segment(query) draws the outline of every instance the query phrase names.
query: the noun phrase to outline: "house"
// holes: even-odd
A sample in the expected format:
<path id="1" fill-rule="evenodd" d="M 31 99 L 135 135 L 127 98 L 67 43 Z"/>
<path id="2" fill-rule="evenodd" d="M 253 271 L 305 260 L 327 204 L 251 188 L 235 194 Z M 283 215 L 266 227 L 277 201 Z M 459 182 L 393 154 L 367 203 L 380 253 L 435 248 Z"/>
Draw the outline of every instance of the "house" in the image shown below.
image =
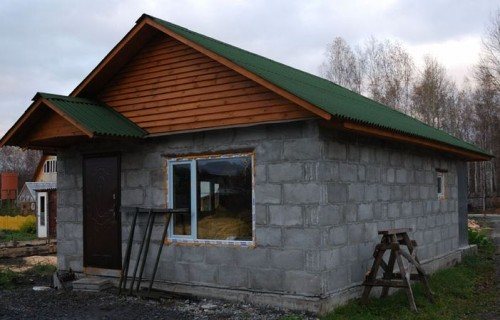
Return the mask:
<path id="1" fill-rule="evenodd" d="M 90 275 L 118 277 L 132 216 L 119 206 L 189 208 L 190 214 L 174 214 L 155 283 L 157 288 L 203 296 L 249 301 L 317 312 L 324 312 L 358 294 L 363 278 L 371 263 L 374 246 L 379 240 L 377 229 L 404 227 L 414 228 L 411 235 L 419 245 L 419 254 L 426 268 L 433 271 L 459 261 L 467 243 L 466 208 L 466 161 L 487 161 L 491 155 L 477 147 L 328 81 L 148 15 L 142 15 L 136 24 L 86 78 L 67 96 L 37 92 L 28 109 L 0 141 L 0 145 L 13 145 L 56 152 L 58 161 L 58 268 Z M 151 246 L 154 253 L 161 238 L 161 228 L 155 228 Z M 146 270 L 149 275 L 154 258 L 152 254 Z M 139 231 L 144 231 L 145 216 L 141 218 Z"/>
<path id="2" fill-rule="evenodd" d="M 37 236 L 40 238 L 56 238 L 57 232 L 57 157 L 53 155 L 43 155 L 40 160 L 33 178 L 33 182 L 25 182 L 17 198 L 17 203 L 23 214 L 35 213 L 37 218 Z"/>

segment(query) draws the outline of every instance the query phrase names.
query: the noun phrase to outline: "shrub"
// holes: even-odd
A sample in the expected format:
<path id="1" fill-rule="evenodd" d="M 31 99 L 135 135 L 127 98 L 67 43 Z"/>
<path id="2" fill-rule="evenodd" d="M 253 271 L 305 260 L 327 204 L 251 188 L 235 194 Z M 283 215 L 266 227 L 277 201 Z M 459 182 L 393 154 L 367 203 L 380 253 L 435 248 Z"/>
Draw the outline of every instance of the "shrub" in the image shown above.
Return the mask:
<path id="1" fill-rule="evenodd" d="M 479 250 L 482 250 L 486 252 L 493 252 L 494 250 L 494 245 L 490 238 L 480 230 L 477 230 L 469 228 L 468 231 L 468 235 L 469 243 L 471 244 L 475 244 L 477 245 Z"/>
<path id="2" fill-rule="evenodd" d="M 36 234 L 36 219 L 28 219 L 21 225 L 19 230 L 22 232 L 30 234 Z"/>

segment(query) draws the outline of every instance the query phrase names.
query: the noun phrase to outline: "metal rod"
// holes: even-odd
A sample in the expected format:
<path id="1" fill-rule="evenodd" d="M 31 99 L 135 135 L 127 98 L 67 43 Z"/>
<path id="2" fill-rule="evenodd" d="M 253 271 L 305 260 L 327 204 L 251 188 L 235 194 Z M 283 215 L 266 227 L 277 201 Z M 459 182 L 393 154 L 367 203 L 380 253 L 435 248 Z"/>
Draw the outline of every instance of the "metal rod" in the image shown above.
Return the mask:
<path id="1" fill-rule="evenodd" d="M 160 244 L 158 250 L 156 259 L 151 278 L 148 289 L 148 295 L 150 294 L 156 274 L 161 254 L 167 234 L 168 229 L 171 218 L 171 214 L 166 213 L 168 214 L 167 215 L 163 232 Z"/>
<path id="2" fill-rule="evenodd" d="M 151 217 L 152 219 L 153 214 L 151 211 L 148 216 L 148 218 L 146 226 L 138 254 L 134 269 L 133 275 L 131 281 L 130 287 L 129 294 L 132 294 L 133 290 L 133 287 L 138 269 L 140 261 L 141 256 L 143 251 L 145 239 L 148 232 L 148 228 L 150 223 Z"/>
<path id="3" fill-rule="evenodd" d="M 133 239 L 135 231 L 136 222 L 138 214 L 138 208 L 136 208 L 134 216 L 132 222 L 128 241 L 125 255 L 122 267 L 119 286 L 119 294 L 121 294 L 122 288 L 125 289 L 127 280 L 130 261 L 130 257 L 132 248 Z"/>
<path id="4" fill-rule="evenodd" d="M 155 217 L 156 215 L 151 211 L 152 216 L 150 226 L 148 230 L 148 234 L 146 238 L 146 246 L 144 250 L 144 254 L 142 258 L 142 262 L 141 267 L 137 281 L 136 290 L 137 293 L 139 293 L 140 286 L 142 279 L 142 277 L 147 258 L 150 243 L 152 231 L 154 224 Z"/>

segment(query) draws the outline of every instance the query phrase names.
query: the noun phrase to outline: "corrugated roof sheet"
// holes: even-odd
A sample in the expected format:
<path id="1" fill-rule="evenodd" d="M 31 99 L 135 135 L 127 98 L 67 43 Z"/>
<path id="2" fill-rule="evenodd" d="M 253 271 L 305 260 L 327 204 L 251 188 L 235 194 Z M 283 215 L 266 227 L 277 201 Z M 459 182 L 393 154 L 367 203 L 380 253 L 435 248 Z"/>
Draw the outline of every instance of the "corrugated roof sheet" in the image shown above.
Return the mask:
<path id="1" fill-rule="evenodd" d="M 36 192 L 38 191 L 51 190 L 56 190 L 57 188 L 57 182 L 26 182 L 25 184 L 29 192 L 35 200 L 36 198 Z"/>
<path id="2" fill-rule="evenodd" d="M 192 31 L 182 27 L 154 17 L 148 16 L 158 23 L 178 34 L 227 59 L 281 88 L 337 117 L 403 133 L 444 143 L 449 145 L 481 154 L 491 156 L 488 152 L 474 145 L 458 139 L 443 131 L 432 127 L 418 120 L 382 104 L 340 86 L 327 80 L 280 63 Z"/>
<path id="3" fill-rule="evenodd" d="M 89 131 L 96 135 L 140 138 L 145 136 L 148 133 L 123 115 L 103 103 L 84 98 L 64 96 L 46 93 L 37 93 L 34 99 L 41 97 L 51 102 L 56 107 L 87 129 Z"/>

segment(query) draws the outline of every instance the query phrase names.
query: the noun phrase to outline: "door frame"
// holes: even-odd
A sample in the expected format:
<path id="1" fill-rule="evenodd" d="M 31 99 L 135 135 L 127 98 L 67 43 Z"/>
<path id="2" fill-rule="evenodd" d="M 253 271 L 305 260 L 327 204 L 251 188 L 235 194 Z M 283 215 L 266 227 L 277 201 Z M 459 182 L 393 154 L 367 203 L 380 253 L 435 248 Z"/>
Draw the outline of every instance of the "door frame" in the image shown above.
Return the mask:
<path id="1" fill-rule="evenodd" d="M 118 191 L 116 197 L 116 202 L 117 206 L 115 209 L 118 216 L 117 224 L 119 229 L 118 232 L 118 242 L 117 247 L 119 252 L 120 270 L 122 266 L 122 229 L 120 209 L 121 203 L 121 152 L 105 152 L 103 153 L 95 153 L 83 154 L 82 159 L 82 225 L 83 259 L 83 264 L 84 270 L 89 269 L 116 270 L 114 269 L 107 269 L 92 267 L 87 264 L 86 243 L 86 225 L 85 221 L 86 217 L 86 206 L 85 191 L 86 187 L 85 178 L 85 161 L 90 158 L 99 158 L 116 157 L 117 163 L 117 179 Z"/>
<path id="2" fill-rule="evenodd" d="M 49 198 L 48 197 L 48 192 L 44 191 L 41 191 L 36 193 L 37 201 L 37 237 L 40 238 L 47 238 L 48 236 L 48 230 L 49 228 L 48 223 L 48 213 L 49 215 L 48 208 L 49 208 L 48 203 Z M 41 233 L 40 216 L 40 211 L 41 207 L 40 204 L 40 200 L 43 196 L 45 198 L 44 205 L 44 226 L 43 226 L 45 231 L 43 234 Z"/>

